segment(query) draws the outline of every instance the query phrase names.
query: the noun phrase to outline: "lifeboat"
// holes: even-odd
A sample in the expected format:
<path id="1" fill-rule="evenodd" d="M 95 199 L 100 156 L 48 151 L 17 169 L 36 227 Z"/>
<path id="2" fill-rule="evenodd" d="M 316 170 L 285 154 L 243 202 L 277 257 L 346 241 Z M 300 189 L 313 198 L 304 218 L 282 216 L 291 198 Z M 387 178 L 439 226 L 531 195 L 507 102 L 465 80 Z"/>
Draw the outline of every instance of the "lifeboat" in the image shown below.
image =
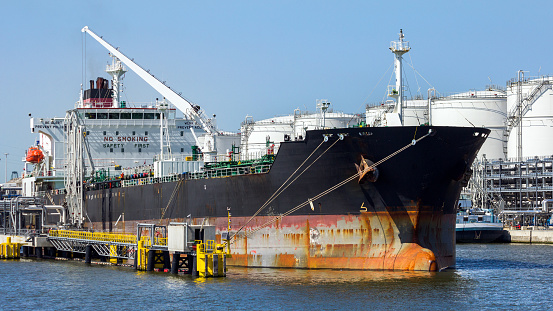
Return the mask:
<path id="1" fill-rule="evenodd" d="M 38 163 L 44 159 L 44 155 L 42 151 L 37 147 L 30 147 L 28 150 L 26 157 L 26 162 L 33 163 Z"/>

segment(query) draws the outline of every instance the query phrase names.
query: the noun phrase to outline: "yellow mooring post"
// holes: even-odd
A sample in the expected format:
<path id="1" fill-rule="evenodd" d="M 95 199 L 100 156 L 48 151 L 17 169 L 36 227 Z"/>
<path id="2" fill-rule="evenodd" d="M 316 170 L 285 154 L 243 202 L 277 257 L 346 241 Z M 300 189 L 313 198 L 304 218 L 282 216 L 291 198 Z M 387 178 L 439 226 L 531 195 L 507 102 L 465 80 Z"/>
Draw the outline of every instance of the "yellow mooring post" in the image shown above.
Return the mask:
<path id="1" fill-rule="evenodd" d="M 138 243 L 138 248 L 136 256 L 137 256 L 137 270 L 145 271 L 147 269 L 148 249 L 144 246 L 145 242 L 142 238 Z"/>
<path id="2" fill-rule="evenodd" d="M 7 237 L 6 242 L 7 243 L 1 243 L 0 246 L 0 258 L 5 259 L 15 259 L 20 258 L 20 249 L 22 245 L 22 243 L 11 243 L 11 237 Z"/>
<path id="3" fill-rule="evenodd" d="M 110 245 L 110 263 L 115 264 L 117 264 L 118 260 L 117 255 L 117 245 Z"/>
<path id="4" fill-rule="evenodd" d="M 205 243 L 201 243 L 197 244 L 196 265 L 196 269 L 200 277 L 222 277 L 226 276 L 226 261 L 225 244 L 216 244 L 216 248 L 213 248 L 214 242 L 213 240 L 209 240 Z"/>

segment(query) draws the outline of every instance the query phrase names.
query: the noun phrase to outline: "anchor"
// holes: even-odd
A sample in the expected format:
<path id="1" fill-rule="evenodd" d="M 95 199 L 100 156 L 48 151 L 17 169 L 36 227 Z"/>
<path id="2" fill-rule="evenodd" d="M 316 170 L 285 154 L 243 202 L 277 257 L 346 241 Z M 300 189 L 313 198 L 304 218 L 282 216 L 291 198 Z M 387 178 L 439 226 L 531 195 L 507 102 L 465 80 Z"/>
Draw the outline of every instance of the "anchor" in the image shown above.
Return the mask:
<path id="1" fill-rule="evenodd" d="M 356 164 L 355 165 L 357 170 L 359 174 L 359 179 L 358 184 L 362 184 L 366 181 L 372 182 L 376 182 L 378 178 L 379 174 L 378 168 L 370 166 L 374 164 L 372 161 L 365 159 L 362 155 L 360 165 Z"/>

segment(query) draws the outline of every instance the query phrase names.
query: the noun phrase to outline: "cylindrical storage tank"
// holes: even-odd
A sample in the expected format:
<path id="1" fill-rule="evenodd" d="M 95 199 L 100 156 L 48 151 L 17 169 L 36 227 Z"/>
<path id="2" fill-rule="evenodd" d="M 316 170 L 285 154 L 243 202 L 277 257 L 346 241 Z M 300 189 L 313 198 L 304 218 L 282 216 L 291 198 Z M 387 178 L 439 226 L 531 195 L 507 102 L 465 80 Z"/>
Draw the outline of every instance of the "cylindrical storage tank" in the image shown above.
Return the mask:
<path id="1" fill-rule="evenodd" d="M 505 122 L 507 107 L 506 95 L 505 91 L 492 89 L 484 91 L 474 91 L 457 94 L 433 100 L 431 106 L 431 124 L 437 126 L 485 127 L 492 131 L 477 155 L 480 159 L 484 154 L 489 159 L 494 159 L 505 158 L 504 149 L 504 136 Z"/>
<path id="2" fill-rule="evenodd" d="M 294 141 L 304 139 L 306 130 L 322 129 L 324 124 L 324 128 L 346 128 L 358 125 L 363 120 L 360 115 L 337 112 L 326 112 L 323 117 L 322 113 L 297 112 L 293 115 L 283 116 L 258 121 L 248 120 L 241 125 L 241 147 L 242 153 L 246 154 L 250 157 L 260 157 L 267 148 L 267 139 L 275 144 L 275 149 L 279 147 L 281 142 L 288 140 Z"/>
<path id="3" fill-rule="evenodd" d="M 393 109 L 393 103 L 387 103 L 376 105 L 366 105 L 365 121 L 368 126 L 383 126 L 384 114 L 392 109 Z"/>
<path id="4" fill-rule="evenodd" d="M 419 126 L 428 123 L 428 101 L 423 99 L 415 99 L 411 100 L 407 100 L 404 104 L 403 111 L 403 126 Z M 386 112 L 392 112 L 395 106 L 395 102 L 389 102 L 379 105 L 371 105 L 366 107 L 366 124 L 370 126 L 387 126 L 385 115 Z"/>
<path id="5" fill-rule="evenodd" d="M 428 100 L 420 99 L 415 99 L 411 100 L 407 100 L 403 108 L 403 122 L 404 126 L 417 126 L 429 123 L 428 122 Z"/>
<path id="6" fill-rule="evenodd" d="M 523 110 L 522 123 L 522 157 L 525 158 L 539 156 L 549 156 L 553 155 L 553 145 L 552 141 L 553 133 L 553 77 L 544 77 L 536 79 L 529 79 L 522 82 L 521 88 L 522 100 L 529 99 L 522 104 L 529 107 Z M 519 101 L 518 92 L 518 82 L 513 80 L 507 85 L 507 103 L 509 116 L 517 116 L 517 105 Z M 518 158 L 518 138 L 519 126 L 515 125 L 510 131 L 507 146 L 507 154 L 509 158 Z"/>

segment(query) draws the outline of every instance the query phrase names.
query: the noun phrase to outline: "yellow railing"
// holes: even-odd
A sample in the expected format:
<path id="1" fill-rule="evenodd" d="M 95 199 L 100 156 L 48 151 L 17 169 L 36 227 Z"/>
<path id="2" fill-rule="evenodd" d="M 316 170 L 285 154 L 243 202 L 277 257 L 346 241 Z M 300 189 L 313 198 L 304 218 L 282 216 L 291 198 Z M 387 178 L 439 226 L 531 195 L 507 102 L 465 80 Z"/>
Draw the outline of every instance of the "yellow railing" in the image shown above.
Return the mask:
<path id="1" fill-rule="evenodd" d="M 136 240 L 136 235 L 128 234 L 107 233 L 97 232 L 74 231 L 66 230 L 50 230 L 49 236 L 76 239 L 90 240 L 111 242 L 124 243 L 135 244 L 137 239 Z"/>
<path id="2" fill-rule="evenodd" d="M 159 237 L 155 237 L 154 245 L 159 246 L 167 246 L 167 238 Z M 144 240 L 144 246 L 147 247 L 151 247 L 152 245 L 150 239 L 150 237 L 145 236 L 141 238 Z"/>
<path id="3" fill-rule="evenodd" d="M 49 236 L 76 239 L 89 240 L 111 242 L 121 243 L 136 244 L 137 239 L 136 235 L 128 234 L 109 233 L 95 232 L 77 231 L 63 230 L 50 230 Z M 167 238 L 161 237 L 155 237 L 154 241 L 154 245 L 161 246 L 167 246 Z M 143 239 L 145 247 L 151 247 L 152 245 L 149 236 L 145 236 L 141 238 Z"/>

